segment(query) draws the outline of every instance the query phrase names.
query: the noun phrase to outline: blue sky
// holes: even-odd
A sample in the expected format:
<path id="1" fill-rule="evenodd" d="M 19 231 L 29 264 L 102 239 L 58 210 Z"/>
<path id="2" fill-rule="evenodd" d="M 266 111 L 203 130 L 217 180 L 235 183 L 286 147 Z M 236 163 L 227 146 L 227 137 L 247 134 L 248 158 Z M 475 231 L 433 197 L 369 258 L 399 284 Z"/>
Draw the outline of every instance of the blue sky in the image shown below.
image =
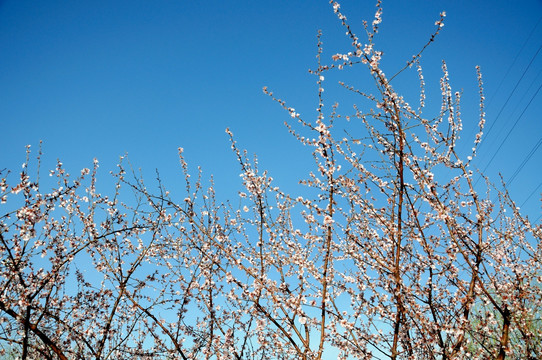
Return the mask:
<path id="1" fill-rule="evenodd" d="M 224 131 L 227 126 L 233 131 L 240 147 L 259 155 L 261 168 L 268 168 L 281 187 L 291 186 L 310 169 L 310 154 L 291 137 L 282 124 L 290 116 L 260 90 L 266 85 L 308 119 L 317 105 L 315 78 L 306 71 L 315 65 L 317 29 L 323 29 L 324 60 L 330 62 L 331 54 L 348 51 L 349 42 L 327 0 L 295 1 L 215 1 L 199 2 L 179 0 L 59 1 L 0 0 L 0 168 L 19 169 L 24 159 L 24 145 L 31 144 L 35 148 L 42 139 L 47 168 L 59 157 L 72 173 L 91 165 L 94 157 L 99 159 L 104 173 L 113 168 L 120 155 L 128 153 L 134 166 L 142 168 L 147 178 L 153 177 L 156 167 L 170 187 L 182 186 L 176 148 L 183 147 L 192 170 L 201 165 L 206 175 L 214 174 L 218 190 L 230 198 L 232 186 L 239 186 L 239 169 Z M 464 91 L 464 137 L 472 136 L 478 119 L 475 65 L 482 66 L 485 85 L 488 127 L 495 123 L 476 163 L 483 169 L 495 154 L 487 172 L 495 181 L 499 172 L 509 179 L 541 138 L 542 94 L 536 92 L 542 82 L 542 53 L 534 57 L 542 42 L 542 23 L 535 27 L 542 15 L 542 1 L 396 1 L 384 1 L 383 23 L 376 44 L 384 53 L 384 71 L 388 74 L 401 67 L 427 40 L 441 11 L 447 11 L 445 26 L 437 41 L 426 52 L 422 61 L 429 89 L 437 90 L 441 59 L 447 60 L 453 86 Z M 541 184 L 541 146 L 518 174 L 510 188 L 512 194 L 534 218 L 540 216 L 539 195 L 528 196 Z M 342 1 L 342 9 L 361 38 L 361 19 L 372 20 L 375 1 Z M 406 75 L 395 84 L 413 103 L 418 99 L 417 84 L 412 85 Z M 328 104 L 341 100 L 341 90 L 329 91 Z M 336 78 L 355 82 L 356 72 L 343 72 Z M 439 96 L 428 93 L 429 100 L 438 106 Z M 337 86 L 333 76 L 325 89 Z M 517 123 L 507 140 L 503 140 L 517 119 Z"/>

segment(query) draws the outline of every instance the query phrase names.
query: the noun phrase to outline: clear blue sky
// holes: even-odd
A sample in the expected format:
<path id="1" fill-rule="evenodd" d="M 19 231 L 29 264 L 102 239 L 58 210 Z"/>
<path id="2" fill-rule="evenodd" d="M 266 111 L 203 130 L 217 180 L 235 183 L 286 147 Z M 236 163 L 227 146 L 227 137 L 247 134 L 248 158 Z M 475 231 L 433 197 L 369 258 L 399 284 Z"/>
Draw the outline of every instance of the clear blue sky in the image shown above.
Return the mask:
<path id="1" fill-rule="evenodd" d="M 214 174 L 218 190 L 226 193 L 239 182 L 237 165 L 224 130 L 230 126 L 240 146 L 259 155 L 261 168 L 268 168 L 281 186 L 287 187 L 306 172 L 310 158 L 287 132 L 282 123 L 290 117 L 260 90 L 265 85 L 303 114 L 312 114 L 316 105 L 315 80 L 306 70 L 315 64 L 317 29 L 323 29 L 324 59 L 331 62 L 330 55 L 348 50 L 349 43 L 327 0 L 281 1 L 190 1 L 180 0 L 58 1 L 0 0 L 0 168 L 19 169 L 24 159 L 24 146 L 44 141 L 45 167 L 60 158 L 71 172 L 91 166 L 93 157 L 99 158 L 104 173 L 112 168 L 120 156 L 127 152 L 135 166 L 143 169 L 149 178 L 157 167 L 169 186 L 178 186 L 177 147 L 183 147 L 192 169 L 201 164 L 207 175 Z M 446 25 L 436 43 L 428 49 L 423 59 L 428 85 L 438 88 L 440 60 L 446 59 L 455 89 L 464 89 L 464 137 L 471 136 L 478 119 L 477 109 L 475 65 L 482 66 L 487 100 L 488 126 L 496 122 L 477 162 L 482 169 L 500 147 L 488 171 L 495 181 L 498 172 L 509 178 L 542 136 L 542 93 L 538 94 L 526 108 L 528 102 L 542 83 L 542 51 L 533 61 L 522 81 L 518 81 L 542 43 L 542 23 L 527 38 L 542 15 L 542 0 L 510 1 L 385 1 L 381 32 L 376 42 L 385 54 L 385 73 L 392 74 L 426 42 L 441 11 L 447 11 Z M 542 181 L 541 146 L 516 178 L 510 190 L 521 204 Z M 375 1 L 342 1 L 342 9 L 362 38 L 361 19 L 372 20 Z M 541 213 L 536 193 L 525 205 L 525 210 L 536 217 Z M 523 114 L 507 141 L 500 144 L 523 110 Z M 415 91 L 408 90 L 404 95 L 415 103 L 419 96 Z M 327 102 L 340 101 L 340 91 L 335 91 Z M 503 108 L 517 82 L 519 86 Z"/>

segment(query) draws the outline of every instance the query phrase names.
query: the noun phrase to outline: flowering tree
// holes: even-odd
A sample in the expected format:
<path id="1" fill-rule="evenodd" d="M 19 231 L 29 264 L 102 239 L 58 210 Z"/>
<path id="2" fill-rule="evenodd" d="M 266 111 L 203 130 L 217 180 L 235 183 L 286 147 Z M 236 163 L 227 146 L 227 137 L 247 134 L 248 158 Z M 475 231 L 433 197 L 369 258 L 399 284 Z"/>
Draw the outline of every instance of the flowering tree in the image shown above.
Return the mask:
<path id="1" fill-rule="evenodd" d="M 425 86 L 420 56 L 442 29 L 445 13 L 441 15 L 427 44 L 396 74 L 388 77 L 381 67 L 382 53 L 373 42 L 383 15 L 379 1 L 373 23 L 365 23 L 367 38 L 363 43 L 351 29 L 337 2 L 330 2 L 351 41 L 352 50 L 332 56 L 331 63 L 324 63 L 322 44 L 318 35 L 318 67 L 310 72 L 317 77 L 319 103 L 315 121 L 310 121 L 264 87 L 264 91 L 287 110 L 294 122 L 286 124 L 292 135 L 312 150 L 316 168 L 302 182 L 308 191 L 296 196 L 285 193 L 238 146 L 229 130 L 233 151 L 240 163 L 243 188 L 239 207 L 217 203 L 212 184 L 205 189 L 200 174 L 194 182 L 180 150 L 179 155 L 187 186 L 184 200 L 178 201 L 159 183 L 152 191 L 120 161 L 114 193 L 108 197 L 95 191 L 97 162 L 73 181 L 60 164 L 50 173 L 57 183 L 51 191 L 43 193 L 38 169 L 32 179 L 28 159 L 18 181 L 11 183 L 3 172 L 0 195 L 6 209 L 0 216 L 1 284 L 0 303 L 1 320 L 0 345 L 21 358 L 75 359 L 160 358 L 199 359 L 441 359 L 534 358 L 542 352 L 542 330 L 539 322 L 542 297 L 542 229 L 520 213 L 503 185 L 495 188 L 486 178 L 486 192 L 475 189 L 472 159 L 481 140 L 485 121 L 481 74 L 478 68 L 480 95 L 479 132 L 473 140 L 472 151 L 464 159 L 457 148 L 462 124 L 460 93 L 452 91 L 445 62 L 442 67 L 440 111 L 428 117 L 425 112 Z M 342 115 L 336 102 L 328 113 L 324 109 L 324 83 L 327 73 L 348 67 L 364 67 L 374 82 L 374 88 L 362 91 L 351 84 L 341 83 L 345 90 L 361 96 L 352 113 Z M 411 68 L 418 70 L 420 101 L 414 106 L 394 90 L 392 79 Z"/>

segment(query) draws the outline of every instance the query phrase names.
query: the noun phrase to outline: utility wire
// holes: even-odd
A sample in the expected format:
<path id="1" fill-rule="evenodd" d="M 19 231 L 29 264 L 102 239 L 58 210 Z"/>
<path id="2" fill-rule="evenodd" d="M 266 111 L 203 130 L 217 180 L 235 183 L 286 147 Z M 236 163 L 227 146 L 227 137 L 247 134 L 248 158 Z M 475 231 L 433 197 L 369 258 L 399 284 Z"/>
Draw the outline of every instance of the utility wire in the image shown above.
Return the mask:
<path id="1" fill-rule="evenodd" d="M 508 68 L 505 74 L 501 80 L 497 88 L 489 99 L 489 101 L 487 105 L 487 107 L 489 107 L 496 95 L 500 89 L 506 77 L 507 77 L 511 70 L 514 66 L 519 56 L 523 51 L 528 42 L 534 33 L 536 29 L 542 20 L 542 15 L 538 20 L 534 27 L 532 29 L 526 40 L 524 42 L 520 50 L 517 52 L 515 57 L 513 61 Z"/>
<path id="2" fill-rule="evenodd" d="M 517 53 L 514 59 L 508 68 L 488 102 L 487 107 L 489 107 L 502 86 L 506 78 L 517 61 L 520 55 L 531 38 L 542 19 L 542 17 L 540 17 Z M 507 104 L 512 96 L 534 60 L 542 48 L 542 44 L 531 59 L 530 63 L 524 71 L 521 77 L 517 82 L 514 88 L 501 108 L 497 116 L 490 127 L 488 131 L 485 135 L 487 136 L 494 126 L 497 120 L 500 116 L 504 108 Z M 536 144 L 510 178 L 507 183 L 509 186 L 515 179 L 515 178 L 542 144 L 542 137 Z M 519 207 L 523 207 L 538 190 L 542 185 L 542 181 L 529 195 Z M 540 89 L 540 86 L 539 88 L 526 107 L 512 128 L 508 133 L 506 138 L 507 138 L 511 131 L 515 126 L 529 105 Z M 485 167 L 483 173 L 485 171 L 496 155 L 495 153 L 486 167 Z M 542 215 L 535 220 L 535 224 L 542 216 Z M 534 82 L 534 79 L 529 88 L 530 89 Z M 536 78 L 540 75 L 540 71 Z M 502 145 L 506 139 L 501 143 Z M 483 143 L 479 144 L 480 147 Z M 499 147 L 498 152 L 501 147 Z"/>
<path id="3" fill-rule="evenodd" d="M 495 158 L 496 156 L 502 148 L 503 145 L 506 141 L 517 124 L 524 114 L 527 109 L 530 105 L 542 87 L 542 83 L 537 90 L 533 95 L 526 106 L 524 108 L 522 112 L 518 117 L 512 127 L 508 132 L 506 136 L 500 144 L 496 151 L 494 152 L 492 157 L 485 167 L 482 171 L 482 173 L 486 173 L 485 172 Z"/>
<path id="4" fill-rule="evenodd" d="M 521 99 L 526 99 L 528 98 L 527 94 L 532 93 L 531 89 L 532 91 L 533 86 L 537 83 L 539 78 L 542 73 L 542 66 L 538 74 L 533 79 L 531 83 L 528 88 L 521 97 Z M 517 111 L 521 104 L 521 101 L 518 101 L 513 109 L 510 113 L 513 114 L 517 113 Z M 494 134 L 493 140 L 500 138 L 502 131 L 503 133 L 504 127 L 501 127 L 498 132 L 496 136 Z"/>
<path id="5" fill-rule="evenodd" d="M 537 51 L 533 56 L 530 61 L 528 65 L 524 70 L 523 73 L 520 78 L 516 83 L 512 91 L 509 95 L 507 99 L 501 108 L 499 112 L 494 120 L 491 125 L 485 136 L 488 137 L 495 124 L 506 106 L 515 92 L 520 83 L 530 67 L 542 49 L 542 44 L 541 44 Z M 484 142 L 481 142 L 479 145 L 478 150 L 483 146 Z"/>
<path id="6" fill-rule="evenodd" d="M 523 202 L 520 206 L 520 208 L 524 206 L 527 202 L 537 191 L 542 185 L 542 182 L 539 183 L 539 184 L 529 195 Z"/>
<path id="7" fill-rule="evenodd" d="M 505 74 L 501 79 L 500 83 L 498 84 L 497 88 L 489 98 L 489 100 L 487 104 L 486 109 L 490 106 L 496 95 L 499 91 L 504 82 L 511 70 L 514 66 L 522 52 L 534 33 L 537 28 L 542 21 L 542 15 L 531 30 L 528 36 L 522 45 L 520 49 L 516 54 L 515 58 L 509 66 Z M 469 138 L 473 137 L 478 130 L 474 129 L 469 137 Z M 480 147 L 484 143 L 479 143 L 478 150 Z"/>
<path id="8" fill-rule="evenodd" d="M 511 177 L 508 179 L 507 184 L 510 185 L 515 179 L 518 174 L 523 168 L 525 165 L 530 159 L 542 144 L 542 137 L 541 137 L 523 161 L 518 167 Z"/>

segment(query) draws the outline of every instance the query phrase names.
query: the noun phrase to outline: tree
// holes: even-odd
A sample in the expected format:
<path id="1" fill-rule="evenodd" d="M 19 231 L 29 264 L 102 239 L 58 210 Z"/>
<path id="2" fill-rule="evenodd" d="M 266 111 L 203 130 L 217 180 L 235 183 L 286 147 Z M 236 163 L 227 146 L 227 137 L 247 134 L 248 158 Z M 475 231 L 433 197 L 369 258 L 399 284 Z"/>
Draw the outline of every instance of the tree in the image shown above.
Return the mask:
<path id="1" fill-rule="evenodd" d="M 309 189 L 301 195 L 289 195 L 273 184 L 273 179 L 241 150 L 228 129 L 233 151 L 240 163 L 243 188 L 237 206 L 217 202 L 212 182 L 205 189 L 201 171 L 193 182 L 180 148 L 179 156 L 187 187 L 184 200 L 178 201 L 158 182 L 154 191 L 121 160 L 112 196 L 96 192 L 97 161 L 73 181 L 60 162 L 51 173 L 57 183 L 50 192 L 44 192 L 39 172 L 41 153 L 37 154 L 37 170 L 31 180 L 30 150 L 18 182 L 9 184 L 6 170 L 2 174 L 0 197 L 7 208 L 0 217 L 1 277 L 1 343 L 7 351 L 20 353 L 20 358 L 75 359 L 159 358 L 198 359 L 341 359 L 476 359 L 533 358 L 540 354 L 542 334 L 538 323 L 542 299 L 541 281 L 542 229 L 520 213 L 504 186 L 494 186 L 485 178 L 486 192 L 476 189 L 472 161 L 482 137 L 485 120 L 481 73 L 478 68 L 480 95 L 479 132 L 473 140 L 473 152 L 463 159 L 458 149 L 461 128 L 460 93 L 452 91 L 446 64 L 442 63 L 441 107 L 433 117 L 425 114 L 425 87 L 420 55 L 442 30 L 444 12 L 426 45 L 395 75 L 388 77 L 381 68 L 382 54 L 374 42 L 383 12 L 379 1 L 373 23 L 364 23 L 368 38 L 364 43 L 353 33 L 337 2 L 330 2 L 352 43 L 351 51 L 334 55 L 330 64 L 322 62 L 322 44 L 318 35 L 318 67 L 310 72 L 317 77 L 319 103 L 315 121 L 311 122 L 264 87 L 264 92 L 280 104 L 296 122 L 287 124 L 292 135 L 312 150 L 316 169 L 300 182 Z M 323 86 L 326 74 L 349 67 L 363 67 L 374 81 L 374 88 L 364 91 L 344 82 L 343 87 L 361 98 L 352 115 L 340 114 L 337 102 L 325 112 Z M 414 67 L 419 74 L 420 98 L 416 109 L 393 89 L 393 79 Z"/>

